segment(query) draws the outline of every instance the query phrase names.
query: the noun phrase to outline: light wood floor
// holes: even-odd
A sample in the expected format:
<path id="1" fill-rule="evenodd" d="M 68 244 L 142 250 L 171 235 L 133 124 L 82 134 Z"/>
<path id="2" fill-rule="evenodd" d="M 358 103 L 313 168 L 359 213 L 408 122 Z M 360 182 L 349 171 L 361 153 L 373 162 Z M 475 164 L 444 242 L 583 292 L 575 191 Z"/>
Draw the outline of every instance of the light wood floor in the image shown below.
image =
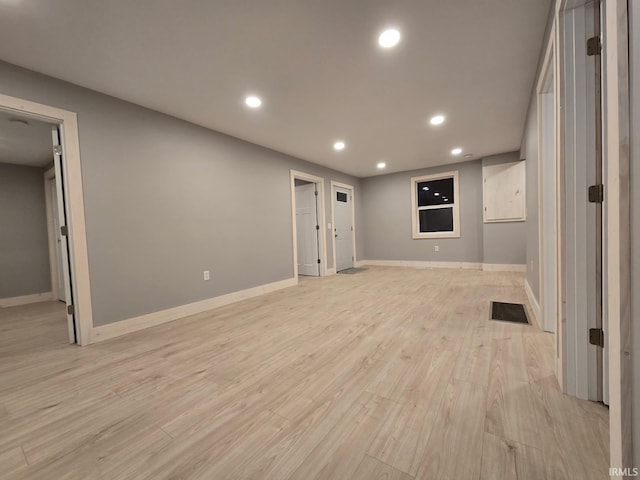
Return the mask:
<path id="1" fill-rule="evenodd" d="M 299 286 L 84 348 L 68 346 L 62 305 L 50 303 L 0 310 L 0 479 L 115 479 L 335 479 L 340 480 L 411 479 L 463 480 L 608 478 L 608 412 L 603 406 L 562 395 L 553 376 L 553 337 L 529 326 L 488 321 L 489 300 L 525 302 L 522 274 L 373 267 L 362 273 L 303 280 Z"/>

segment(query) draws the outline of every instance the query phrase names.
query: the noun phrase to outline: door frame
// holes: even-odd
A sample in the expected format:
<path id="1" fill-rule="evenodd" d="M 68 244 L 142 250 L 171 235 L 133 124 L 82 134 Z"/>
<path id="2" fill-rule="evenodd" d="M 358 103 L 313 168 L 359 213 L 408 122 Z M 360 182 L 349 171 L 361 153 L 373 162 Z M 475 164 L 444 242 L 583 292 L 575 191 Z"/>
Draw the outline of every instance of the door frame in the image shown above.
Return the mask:
<path id="1" fill-rule="evenodd" d="M 606 313 L 608 332 L 607 344 L 609 355 L 609 391 L 610 463 L 612 467 L 624 468 L 633 466 L 632 425 L 632 412 L 633 399 L 632 386 L 631 305 L 631 233 L 630 200 L 630 93 L 629 60 L 629 14 L 627 0 L 608 0 L 602 3 L 604 8 L 603 43 L 604 66 L 603 70 L 604 82 L 603 88 L 604 102 L 603 116 L 604 140 L 603 164 L 605 187 L 605 198 L 604 215 L 606 242 L 603 270 L 607 296 Z"/>
<path id="2" fill-rule="evenodd" d="M 297 250 L 297 230 L 296 213 L 295 190 L 295 181 L 296 179 L 315 183 L 318 191 L 318 203 L 320 210 L 318 213 L 318 217 L 320 225 L 321 239 L 319 247 L 320 265 L 319 273 L 321 277 L 327 275 L 327 257 L 326 228 L 324 228 L 326 223 L 325 206 L 325 195 L 324 178 L 291 169 L 290 172 L 291 213 L 292 223 L 292 235 L 293 275 L 297 282 L 298 279 Z"/>
<path id="3" fill-rule="evenodd" d="M 553 254 L 555 258 L 556 298 L 555 321 L 555 342 L 556 376 L 563 392 L 567 389 L 565 383 L 566 359 L 565 322 L 563 322 L 563 310 L 562 306 L 564 302 L 562 258 L 563 232 L 563 207 L 561 195 L 563 182 L 563 164 L 561 107 L 563 100 L 563 92 L 561 86 L 560 49 L 556 48 L 559 44 L 560 30 L 558 16 L 555 16 L 551 27 L 549 40 L 546 46 L 543 63 L 536 86 L 538 145 L 537 171 L 538 175 L 538 271 L 540 290 L 540 297 L 541 327 L 543 328 L 547 321 L 544 317 L 545 309 L 544 287 L 545 267 L 543 252 L 543 180 L 542 171 L 543 143 L 542 100 L 546 87 L 549 73 L 553 68 L 553 83 L 554 103 L 553 107 L 554 125 L 554 140 L 555 198 L 556 240 Z"/>
<path id="4" fill-rule="evenodd" d="M 603 258 L 603 291 L 607 293 L 603 319 L 606 323 L 608 335 L 604 338 L 608 348 L 610 466 L 620 469 L 633 466 L 632 421 L 633 407 L 632 386 L 631 313 L 631 263 L 630 174 L 630 140 L 629 13 L 627 0 L 608 0 L 601 3 L 604 10 L 603 37 L 603 109 L 602 113 L 603 133 L 603 164 L 605 188 L 605 202 L 603 214 L 604 233 Z M 576 6 L 586 4 L 588 0 L 556 0 L 554 7 L 554 21 L 562 30 L 562 12 Z M 572 108 L 573 104 L 566 105 L 562 98 L 562 108 Z M 561 366 L 566 361 L 561 357 Z M 611 477 L 621 478 L 620 474 Z M 563 374 L 560 368 L 558 375 Z"/>
<path id="5" fill-rule="evenodd" d="M 78 126 L 76 113 L 42 104 L 6 95 L 0 93 L 0 110 L 15 113 L 21 116 L 58 125 L 61 133 L 61 145 L 63 150 L 62 165 L 65 174 L 63 180 L 63 193 L 66 209 L 70 259 L 69 263 L 73 280 L 74 319 L 77 336 L 77 344 L 88 345 L 93 323 L 85 217 Z"/>
<path id="6" fill-rule="evenodd" d="M 352 239 L 352 243 L 354 262 L 354 268 L 356 265 L 357 260 L 356 247 L 356 235 L 355 212 L 355 190 L 354 186 L 348 184 L 335 181 L 330 181 L 331 193 L 331 200 L 330 204 L 331 212 L 331 221 L 332 229 L 335 229 L 335 215 L 334 200 L 336 187 L 345 189 L 351 191 L 351 211 L 353 231 Z M 336 261 L 337 257 L 336 252 L 336 248 L 335 235 L 332 235 L 333 271 L 337 272 L 337 265 Z"/>

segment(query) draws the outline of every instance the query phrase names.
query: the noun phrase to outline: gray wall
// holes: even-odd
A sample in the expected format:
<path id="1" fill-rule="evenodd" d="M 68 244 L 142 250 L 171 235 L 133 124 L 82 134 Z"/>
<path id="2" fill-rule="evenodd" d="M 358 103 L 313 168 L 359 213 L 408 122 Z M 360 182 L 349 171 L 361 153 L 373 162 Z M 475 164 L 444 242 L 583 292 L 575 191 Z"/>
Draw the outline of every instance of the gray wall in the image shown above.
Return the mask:
<path id="1" fill-rule="evenodd" d="M 632 116 L 631 133 L 631 192 L 632 256 L 632 308 L 631 312 L 633 379 L 633 425 L 632 429 L 634 454 L 634 466 L 640 467 L 640 133 L 640 81 L 640 6 L 635 0 L 629 3 L 630 9 L 630 39 L 631 49 L 630 53 L 631 65 L 631 112 Z"/>
<path id="2" fill-rule="evenodd" d="M 368 260 L 396 260 L 482 262 L 483 255 L 482 216 L 482 165 L 480 160 L 458 164 L 366 178 L 362 180 L 362 198 L 366 207 L 364 213 L 364 229 L 360 231 L 366 237 L 364 258 Z M 410 177 L 459 170 L 460 238 L 444 239 L 412 239 L 411 196 Z M 434 251 L 434 245 L 439 245 L 439 252 Z"/>
<path id="3" fill-rule="evenodd" d="M 483 223 L 483 262 L 489 264 L 517 264 L 524 265 L 526 262 L 526 242 L 527 226 L 525 221 L 514 222 Z M 487 166 L 518 161 L 520 157 L 518 152 L 512 152 L 487 157 L 482 160 L 482 165 Z"/>
<path id="4" fill-rule="evenodd" d="M 330 217 L 329 191 L 331 178 L 355 186 L 356 226 L 361 224 L 360 183 L 358 179 L 104 95 L 5 63 L 0 63 L 0 92 L 6 94 L 73 111 L 78 114 L 94 324 L 101 325 L 292 277 L 293 273 L 290 189 L 289 170 L 293 168 L 325 178 L 327 222 Z M 211 270 L 211 281 L 202 281 L 202 270 Z M 356 232 L 358 253 L 363 251 L 362 236 Z M 332 264 L 331 242 L 328 241 L 328 264 Z"/>
<path id="5" fill-rule="evenodd" d="M 469 162 L 366 178 L 361 180 L 363 201 L 365 205 L 364 218 L 365 253 L 359 257 L 369 260 L 439 261 L 508 264 L 525 264 L 525 222 L 493 224 L 484 224 L 482 210 L 483 201 L 482 178 L 483 159 Z M 453 170 L 459 170 L 460 238 L 412 239 L 411 210 L 411 177 L 433 174 Z M 517 152 L 487 157 L 489 163 L 499 163 L 518 160 Z M 434 250 L 435 245 L 439 245 L 439 253 Z"/>
<path id="6" fill-rule="evenodd" d="M 44 189 L 44 168 L 38 168 L 0 163 L 0 298 L 8 298 L 51 291 L 50 265 L 49 261 L 46 211 Z"/>

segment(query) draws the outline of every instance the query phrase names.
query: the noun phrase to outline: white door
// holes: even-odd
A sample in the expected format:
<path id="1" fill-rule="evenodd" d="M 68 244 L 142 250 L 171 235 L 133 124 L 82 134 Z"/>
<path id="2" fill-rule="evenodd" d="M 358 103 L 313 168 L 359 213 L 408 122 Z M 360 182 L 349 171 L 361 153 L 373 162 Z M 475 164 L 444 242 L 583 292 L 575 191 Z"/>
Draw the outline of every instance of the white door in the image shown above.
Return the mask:
<path id="1" fill-rule="evenodd" d="M 65 284 L 64 269 L 62 259 L 62 238 L 59 219 L 58 194 L 57 196 L 58 189 L 56 183 L 56 176 L 48 180 L 50 186 L 49 191 L 51 195 L 50 199 L 52 208 L 54 228 L 54 232 L 56 241 L 55 250 L 56 258 L 51 260 L 56 263 L 57 278 L 57 282 L 52 288 L 55 299 L 66 301 Z"/>
<path id="2" fill-rule="evenodd" d="M 334 214 L 334 231 L 336 255 L 336 271 L 340 271 L 354 267 L 353 228 L 352 204 L 353 203 L 352 190 L 339 187 L 335 187 L 333 192 Z"/>
<path id="3" fill-rule="evenodd" d="M 298 275 L 320 276 L 319 251 L 319 228 L 317 210 L 317 203 L 316 184 L 311 183 L 295 186 L 296 222 L 297 246 L 297 253 Z"/>
<path id="4" fill-rule="evenodd" d="M 54 204 L 57 208 L 57 220 L 58 230 L 55 234 L 60 241 L 57 250 L 60 254 L 61 259 L 60 263 L 64 284 L 64 297 L 67 308 L 67 320 L 69 339 L 69 343 L 76 343 L 75 327 L 74 320 L 74 307 L 72 301 L 71 286 L 71 282 L 68 253 L 68 229 L 65 212 L 63 189 L 64 182 L 63 181 L 62 156 L 63 154 L 58 127 L 53 127 L 52 134 L 54 153 L 55 181 L 55 188 L 57 200 Z"/>

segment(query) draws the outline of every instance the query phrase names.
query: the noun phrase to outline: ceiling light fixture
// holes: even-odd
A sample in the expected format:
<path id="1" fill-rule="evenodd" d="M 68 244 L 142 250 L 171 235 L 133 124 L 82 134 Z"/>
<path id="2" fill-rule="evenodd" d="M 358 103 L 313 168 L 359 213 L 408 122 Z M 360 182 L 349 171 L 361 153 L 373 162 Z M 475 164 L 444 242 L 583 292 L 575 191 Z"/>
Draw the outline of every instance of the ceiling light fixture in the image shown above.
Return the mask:
<path id="1" fill-rule="evenodd" d="M 386 163 L 384 162 L 380 162 L 376 165 L 378 169 L 384 169 L 386 167 Z"/>
<path id="2" fill-rule="evenodd" d="M 248 107 L 253 108 L 258 108 L 262 105 L 262 101 L 259 97 L 252 95 L 245 97 L 245 103 Z"/>
<path id="3" fill-rule="evenodd" d="M 440 193 L 438 192 L 434 192 L 434 196 L 440 196 Z"/>
<path id="4" fill-rule="evenodd" d="M 399 43 L 401 36 L 399 31 L 395 29 L 387 29 L 380 34 L 378 38 L 378 44 L 383 48 L 391 48 L 395 46 Z"/>
<path id="5" fill-rule="evenodd" d="M 429 187 L 426 186 L 421 189 L 424 191 L 429 191 Z"/>
<path id="6" fill-rule="evenodd" d="M 343 141 L 336 141 L 333 146 L 333 147 L 336 151 L 340 151 L 344 149 L 346 145 L 345 144 Z"/>
<path id="7" fill-rule="evenodd" d="M 462 148 L 458 147 L 455 148 L 451 150 L 451 152 L 452 155 L 458 155 L 462 153 Z"/>
<path id="8" fill-rule="evenodd" d="M 442 115 L 436 115 L 432 117 L 431 117 L 430 121 L 431 125 L 438 126 L 436 125 L 440 125 L 445 122 L 445 117 Z"/>

